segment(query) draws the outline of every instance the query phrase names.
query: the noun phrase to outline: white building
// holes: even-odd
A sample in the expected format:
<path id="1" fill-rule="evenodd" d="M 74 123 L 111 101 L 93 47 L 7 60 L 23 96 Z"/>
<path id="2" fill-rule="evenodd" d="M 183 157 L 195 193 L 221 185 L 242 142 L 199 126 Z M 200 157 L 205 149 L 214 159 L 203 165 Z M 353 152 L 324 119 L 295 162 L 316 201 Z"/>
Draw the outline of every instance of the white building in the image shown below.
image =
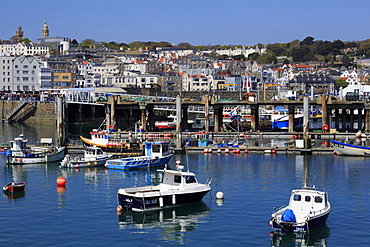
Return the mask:
<path id="1" fill-rule="evenodd" d="M 13 91 L 40 91 L 40 77 L 41 73 L 40 69 L 40 65 L 36 57 L 21 56 L 19 57 L 15 57 L 13 63 L 13 73 L 11 81 L 10 90 Z"/>
<path id="2" fill-rule="evenodd" d="M 0 66 L 1 70 L 0 75 L 0 90 L 3 91 L 10 91 L 11 89 L 12 82 L 13 68 L 13 60 L 16 58 L 12 56 L 0 56 Z"/>
<path id="3" fill-rule="evenodd" d="M 25 43 L 15 43 L 17 44 L 11 43 L 2 43 L 4 44 L 0 44 L 0 53 L 5 54 L 17 56 L 20 55 L 31 55 L 29 56 L 38 55 L 45 55 L 49 53 L 49 48 L 48 46 L 43 44 Z"/>

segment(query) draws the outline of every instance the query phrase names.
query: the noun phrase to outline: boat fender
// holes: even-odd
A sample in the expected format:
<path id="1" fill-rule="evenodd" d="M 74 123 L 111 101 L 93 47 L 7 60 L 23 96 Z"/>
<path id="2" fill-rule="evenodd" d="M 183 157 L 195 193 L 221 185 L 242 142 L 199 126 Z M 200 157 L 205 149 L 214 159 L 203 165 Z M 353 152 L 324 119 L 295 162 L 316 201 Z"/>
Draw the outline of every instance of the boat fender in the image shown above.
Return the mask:
<path id="1" fill-rule="evenodd" d="M 172 197 L 172 204 L 175 205 L 176 203 L 176 196 L 174 194 Z"/>
<path id="2" fill-rule="evenodd" d="M 163 204 L 163 197 L 159 197 L 159 206 L 161 207 L 165 206 Z"/>

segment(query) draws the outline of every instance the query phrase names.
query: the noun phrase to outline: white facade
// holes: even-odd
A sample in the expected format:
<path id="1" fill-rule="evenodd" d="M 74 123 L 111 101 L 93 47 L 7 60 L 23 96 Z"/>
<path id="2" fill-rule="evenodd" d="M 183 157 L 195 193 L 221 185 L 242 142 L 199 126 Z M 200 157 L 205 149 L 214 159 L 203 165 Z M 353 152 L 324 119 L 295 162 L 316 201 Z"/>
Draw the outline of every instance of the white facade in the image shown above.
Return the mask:
<path id="1" fill-rule="evenodd" d="M 20 43 L 14 44 L 10 43 L 6 43 L 4 44 L 0 44 L 0 53 L 18 56 L 19 55 L 32 55 L 30 56 L 37 55 L 45 55 L 49 53 L 49 47 L 43 44 L 25 43 Z"/>
<path id="2" fill-rule="evenodd" d="M 10 91 L 11 89 L 12 80 L 13 70 L 13 61 L 15 58 L 11 56 L 0 56 L 0 66 L 1 70 L 0 75 L 0 90 L 3 91 Z"/>
<path id="3" fill-rule="evenodd" d="M 11 91 L 40 91 L 40 77 L 41 73 L 40 69 L 40 65 L 38 61 L 35 57 L 19 56 L 21 57 L 15 57 L 13 63 L 13 73 L 11 87 Z"/>

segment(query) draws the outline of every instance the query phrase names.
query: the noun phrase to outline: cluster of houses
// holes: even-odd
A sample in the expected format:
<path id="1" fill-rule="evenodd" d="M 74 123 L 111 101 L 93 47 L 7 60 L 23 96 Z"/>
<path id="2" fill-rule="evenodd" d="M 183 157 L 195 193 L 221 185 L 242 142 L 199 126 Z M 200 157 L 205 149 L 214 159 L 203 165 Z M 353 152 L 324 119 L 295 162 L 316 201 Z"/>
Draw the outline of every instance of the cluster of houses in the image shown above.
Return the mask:
<path id="1" fill-rule="evenodd" d="M 335 81 L 341 78 L 347 81 L 349 86 L 342 91 L 345 93 L 349 92 L 361 95 L 370 95 L 370 88 L 360 82 L 365 77 L 368 71 L 364 70 L 354 70 L 325 68 L 317 62 L 298 64 L 260 64 L 255 61 L 228 59 L 224 60 L 216 59 L 217 55 L 235 56 L 240 55 L 247 57 L 253 53 L 262 53 L 266 51 L 257 47 L 247 47 L 224 50 L 203 51 L 171 47 L 167 48 L 128 50 L 113 50 L 106 47 L 81 47 L 69 38 L 61 37 L 49 37 L 46 21 L 43 28 L 43 36 L 34 43 L 26 43 L 10 41 L 0 41 L 0 91 L 16 92 L 23 91 L 39 92 L 52 89 L 69 88 L 113 87 L 126 88 L 156 88 L 162 91 L 241 91 L 250 92 L 254 90 L 299 90 L 303 93 L 310 94 L 338 94 L 335 85 Z M 18 28 L 17 35 L 23 35 L 22 31 Z"/>

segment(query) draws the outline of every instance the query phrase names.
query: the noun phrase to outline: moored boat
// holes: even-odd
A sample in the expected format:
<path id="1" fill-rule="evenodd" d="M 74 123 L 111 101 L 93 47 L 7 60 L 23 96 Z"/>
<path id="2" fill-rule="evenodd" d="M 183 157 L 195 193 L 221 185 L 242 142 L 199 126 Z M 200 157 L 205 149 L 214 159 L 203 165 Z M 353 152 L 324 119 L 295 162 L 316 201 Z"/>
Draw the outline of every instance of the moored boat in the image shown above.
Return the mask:
<path id="1" fill-rule="evenodd" d="M 158 167 L 166 165 L 169 161 L 173 155 L 170 149 L 170 142 L 161 142 L 144 142 L 144 146 L 145 154 L 144 156 L 138 156 L 116 159 L 106 161 L 105 166 L 110 169 L 120 169 L 124 170 L 133 169 L 147 168 Z"/>
<path id="2" fill-rule="evenodd" d="M 64 168 L 75 168 L 92 167 L 103 166 L 107 160 L 113 156 L 114 155 L 110 154 L 109 155 L 100 148 L 95 146 L 84 147 L 84 154 L 83 156 L 79 156 L 72 158 L 71 156 L 67 155 L 65 157 L 62 161 L 59 167 Z"/>
<path id="3" fill-rule="evenodd" d="M 337 155 L 341 155 L 360 156 L 370 156 L 370 147 L 362 146 L 355 145 L 337 141 L 333 140 L 330 140 L 330 143 L 331 142 L 335 152 Z"/>
<path id="4" fill-rule="evenodd" d="M 3 191 L 6 192 L 11 193 L 20 192 L 24 191 L 25 187 L 25 182 L 11 182 L 7 184 L 8 185 L 3 186 Z"/>
<path id="5" fill-rule="evenodd" d="M 288 206 L 277 209 L 271 214 L 270 224 L 275 231 L 292 232 L 310 232 L 325 224 L 328 217 L 331 211 L 331 205 L 328 200 L 328 193 L 325 191 L 320 191 L 313 187 L 309 188 L 305 187 L 302 189 L 292 190 Z"/>
<path id="6" fill-rule="evenodd" d="M 176 166 L 180 169 L 174 170 L 170 170 L 165 167 L 163 170 L 157 170 L 164 173 L 162 182 L 158 185 L 152 186 L 135 187 L 127 188 L 122 188 L 118 190 L 118 203 L 120 208 L 126 209 L 130 209 L 134 211 L 143 211 L 183 205 L 196 202 L 201 201 L 206 194 L 211 190 L 210 183 L 211 181 L 205 184 L 199 183 L 194 173 L 181 171 L 182 166 L 178 165 Z"/>
<path id="7" fill-rule="evenodd" d="M 65 147 L 57 147 L 50 145 L 40 146 L 36 146 L 28 148 L 27 145 L 27 140 L 23 138 L 23 134 L 19 136 L 10 142 L 10 149 L 6 153 L 6 164 L 27 164 L 44 163 L 48 163 L 60 161 L 64 158 L 65 154 Z"/>

